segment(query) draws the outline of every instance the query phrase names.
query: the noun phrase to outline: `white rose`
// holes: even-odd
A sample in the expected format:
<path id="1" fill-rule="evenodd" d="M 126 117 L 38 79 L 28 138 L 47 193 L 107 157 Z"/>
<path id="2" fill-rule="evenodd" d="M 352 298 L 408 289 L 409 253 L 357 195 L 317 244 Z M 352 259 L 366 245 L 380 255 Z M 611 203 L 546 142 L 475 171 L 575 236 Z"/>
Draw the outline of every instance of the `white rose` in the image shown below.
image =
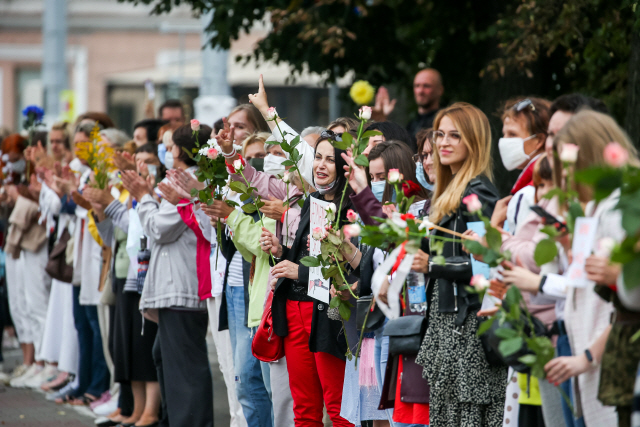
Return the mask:
<path id="1" fill-rule="evenodd" d="M 268 112 L 267 110 L 266 120 L 270 120 L 269 121 L 273 120 L 278 117 L 277 112 L 275 107 L 269 107 Z"/>
<path id="2" fill-rule="evenodd" d="M 244 171 L 244 166 L 241 160 L 239 159 L 238 159 L 233 162 L 233 166 L 236 172 L 241 172 L 243 169 Z"/>
<path id="3" fill-rule="evenodd" d="M 325 211 L 328 213 L 336 213 L 337 209 L 336 205 L 333 203 L 331 203 L 325 207 Z"/>
<path id="4" fill-rule="evenodd" d="M 560 154 L 560 160 L 565 163 L 574 163 L 577 161 L 579 146 L 572 144 L 563 144 L 561 153 Z"/>
<path id="5" fill-rule="evenodd" d="M 399 182 L 402 179 L 400 174 L 399 169 L 390 169 L 388 174 L 388 178 L 387 181 L 391 184 L 395 184 Z"/>
<path id="6" fill-rule="evenodd" d="M 370 120 L 372 116 L 372 108 L 368 106 L 364 106 L 359 109 L 359 118 L 362 120 Z"/>

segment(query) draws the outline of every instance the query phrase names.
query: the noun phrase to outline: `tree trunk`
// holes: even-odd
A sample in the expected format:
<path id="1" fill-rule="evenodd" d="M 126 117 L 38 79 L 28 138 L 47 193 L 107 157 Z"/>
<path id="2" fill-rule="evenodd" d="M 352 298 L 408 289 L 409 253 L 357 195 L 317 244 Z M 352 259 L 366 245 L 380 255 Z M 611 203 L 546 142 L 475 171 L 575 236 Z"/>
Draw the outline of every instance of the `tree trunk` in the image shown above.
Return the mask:
<path id="1" fill-rule="evenodd" d="M 630 56 L 628 66 L 627 108 L 626 109 L 625 127 L 633 143 L 636 147 L 640 147 L 640 29 L 634 29 L 632 35 Z"/>

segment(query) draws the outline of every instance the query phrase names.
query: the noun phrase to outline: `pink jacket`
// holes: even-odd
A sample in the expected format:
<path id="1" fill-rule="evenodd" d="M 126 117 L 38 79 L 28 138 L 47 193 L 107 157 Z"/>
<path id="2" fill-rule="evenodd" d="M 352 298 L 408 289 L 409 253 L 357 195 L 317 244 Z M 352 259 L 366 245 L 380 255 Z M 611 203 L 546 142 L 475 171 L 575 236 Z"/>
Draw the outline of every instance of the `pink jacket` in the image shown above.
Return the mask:
<path id="1" fill-rule="evenodd" d="M 195 234 L 197 239 L 196 256 L 196 264 L 198 283 L 198 295 L 201 301 L 212 297 L 211 290 L 212 292 L 211 268 L 209 259 L 211 251 L 211 243 L 204 235 L 195 216 L 194 208 L 194 204 L 186 199 L 182 199 L 177 206 L 178 211 L 183 221 Z"/>

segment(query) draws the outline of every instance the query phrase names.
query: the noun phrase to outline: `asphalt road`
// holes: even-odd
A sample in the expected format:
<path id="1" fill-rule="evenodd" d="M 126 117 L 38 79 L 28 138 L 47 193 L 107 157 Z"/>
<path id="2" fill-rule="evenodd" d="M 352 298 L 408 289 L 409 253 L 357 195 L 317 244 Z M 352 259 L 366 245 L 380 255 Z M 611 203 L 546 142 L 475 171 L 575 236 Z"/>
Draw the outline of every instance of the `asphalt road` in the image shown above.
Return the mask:
<path id="1" fill-rule="evenodd" d="M 94 416 L 88 408 L 80 407 L 73 407 L 69 405 L 57 405 L 46 400 L 43 393 L 26 389 L 14 389 L 0 384 L 0 426 L 12 426 L 21 427 L 40 426 L 55 427 L 62 426 L 75 427 L 94 426 Z M 209 359 L 213 376 L 214 397 L 213 406 L 215 426 L 229 426 L 230 422 L 229 410 L 226 389 L 222 375 L 220 371 L 214 345 L 209 335 L 208 338 Z M 5 371 L 10 371 L 21 362 L 21 352 L 16 349 L 3 349 Z"/>

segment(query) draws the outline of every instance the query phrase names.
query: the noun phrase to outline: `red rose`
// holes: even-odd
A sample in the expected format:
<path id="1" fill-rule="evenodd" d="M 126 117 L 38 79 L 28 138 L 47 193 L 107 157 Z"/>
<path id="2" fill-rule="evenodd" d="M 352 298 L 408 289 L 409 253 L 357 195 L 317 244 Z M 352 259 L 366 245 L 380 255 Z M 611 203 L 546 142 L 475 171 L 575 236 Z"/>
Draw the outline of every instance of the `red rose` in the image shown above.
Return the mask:
<path id="1" fill-rule="evenodd" d="M 405 197 L 411 197 L 415 195 L 419 192 L 420 192 L 421 188 L 418 184 L 412 181 L 408 180 L 402 183 L 402 187 Z"/>
<path id="2" fill-rule="evenodd" d="M 401 220 L 405 221 L 411 219 L 415 219 L 415 216 L 413 214 L 409 213 L 405 214 L 403 214 L 400 216 Z"/>

